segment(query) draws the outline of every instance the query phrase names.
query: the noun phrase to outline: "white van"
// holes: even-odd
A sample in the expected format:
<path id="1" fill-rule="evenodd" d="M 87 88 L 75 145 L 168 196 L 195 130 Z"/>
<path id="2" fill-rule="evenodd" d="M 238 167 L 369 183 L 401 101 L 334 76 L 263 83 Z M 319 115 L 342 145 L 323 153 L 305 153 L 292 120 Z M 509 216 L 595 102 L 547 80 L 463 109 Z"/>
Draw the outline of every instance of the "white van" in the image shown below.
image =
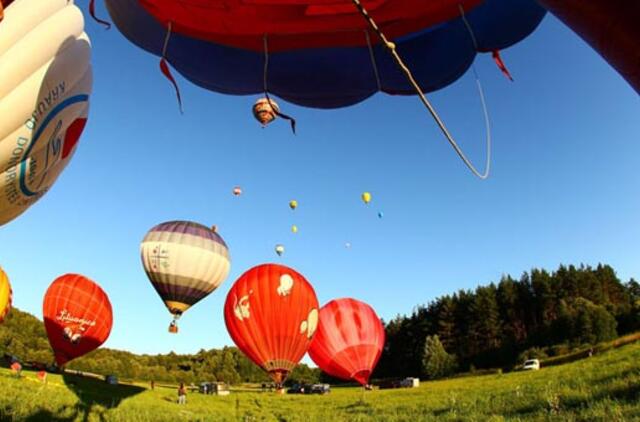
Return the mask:
<path id="1" fill-rule="evenodd" d="M 522 368 L 524 370 L 539 370 L 540 368 L 540 363 L 538 359 L 532 359 L 525 361 Z"/>

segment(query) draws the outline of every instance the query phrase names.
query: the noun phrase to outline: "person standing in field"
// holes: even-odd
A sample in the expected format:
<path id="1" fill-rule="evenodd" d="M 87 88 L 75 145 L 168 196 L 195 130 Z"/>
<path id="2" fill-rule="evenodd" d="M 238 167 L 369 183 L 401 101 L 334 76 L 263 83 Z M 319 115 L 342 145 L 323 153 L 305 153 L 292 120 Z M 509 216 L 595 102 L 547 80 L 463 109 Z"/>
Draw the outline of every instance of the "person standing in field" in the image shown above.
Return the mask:
<path id="1" fill-rule="evenodd" d="M 155 382 L 153 379 L 150 383 L 150 387 L 152 391 L 153 390 L 155 389 Z"/>
<path id="2" fill-rule="evenodd" d="M 186 404 L 186 388 L 184 384 L 185 383 L 180 383 L 180 385 L 178 389 L 178 404 Z"/>

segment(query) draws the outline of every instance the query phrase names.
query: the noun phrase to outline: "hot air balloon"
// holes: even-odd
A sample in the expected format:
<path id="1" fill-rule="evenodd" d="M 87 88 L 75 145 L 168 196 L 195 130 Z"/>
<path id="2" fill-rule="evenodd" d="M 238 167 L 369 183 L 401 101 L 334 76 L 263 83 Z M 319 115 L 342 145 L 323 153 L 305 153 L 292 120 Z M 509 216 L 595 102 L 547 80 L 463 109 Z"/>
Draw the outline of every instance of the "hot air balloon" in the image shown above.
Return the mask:
<path id="1" fill-rule="evenodd" d="M 379 211 L 377 215 L 379 219 L 382 219 L 384 217 L 384 213 L 381 211 Z"/>
<path id="2" fill-rule="evenodd" d="M 588 43 L 619 72 L 636 91 L 640 94 L 640 50 L 637 45 L 640 38 L 640 5 L 637 1 L 619 0 L 591 0 L 587 1 L 575 0 L 538 0 L 538 2 L 566 24 Z"/>
<path id="3" fill-rule="evenodd" d="M 253 114 L 256 120 L 264 127 L 270 123 L 275 120 L 279 112 L 279 108 L 276 102 L 272 100 L 265 98 L 261 98 L 256 101 L 253 107 Z"/>
<path id="4" fill-rule="evenodd" d="M 178 4 L 161 0 L 105 0 L 108 11 L 119 30 L 134 44 L 166 60 L 187 79 L 209 90 L 238 95 L 273 93 L 288 101 L 308 107 L 333 108 L 353 105 L 380 91 L 392 94 L 415 94 L 377 36 L 352 1 L 340 2 L 321 0 L 279 1 L 252 1 L 217 7 L 219 2 L 212 0 Z M 414 75 L 424 91 L 434 91 L 452 83 L 468 70 L 477 52 L 489 52 L 511 46 L 526 37 L 537 27 L 545 12 L 534 0 L 445 0 L 436 2 L 419 0 L 382 0 L 361 2 L 387 38 L 394 40 L 395 48 L 411 65 Z"/>
<path id="5" fill-rule="evenodd" d="M 10 283 L 8 277 L 1 267 L 0 269 L 0 323 L 2 323 L 9 313 L 11 309 L 12 301 L 12 291 Z"/>
<path id="6" fill-rule="evenodd" d="M 140 247 L 143 266 L 151 283 L 174 318 L 169 328 L 170 332 L 177 333 L 177 320 L 185 311 L 215 290 L 226 278 L 230 269 L 230 257 L 226 243 L 217 232 L 195 222 L 183 221 L 170 221 L 155 226 L 145 236 Z"/>
<path id="7" fill-rule="evenodd" d="M 87 120 L 90 94 L 92 87 L 92 74 L 90 62 L 91 49 L 89 39 L 83 31 L 84 25 L 82 13 L 73 3 L 66 0 L 19 0 L 9 4 L 4 10 L 4 18 L 0 24 L 0 123 L 0 225 L 6 224 L 24 212 L 51 188 L 72 157 Z"/>
<path id="8" fill-rule="evenodd" d="M 297 233 L 298 232 L 298 228 L 297 225 L 292 225 L 291 230 L 293 233 Z"/>
<path id="9" fill-rule="evenodd" d="M 69 361 L 96 349 L 105 342 L 111 331 L 113 320 L 111 302 L 101 287 L 86 277 L 76 274 L 66 274 L 56 279 L 49 287 L 44 297 L 43 312 L 45 328 L 58 365 L 63 366 Z"/>
<path id="10" fill-rule="evenodd" d="M 242 194 L 242 190 L 241 187 L 237 186 L 233 188 L 233 192 L 234 196 L 240 196 Z"/>
<path id="11" fill-rule="evenodd" d="M 364 203 L 367 204 L 371 201 L 371 194 L 368 192 L 364 192 L 363 194 L 362 192 L 361 198 Z"/>
<path id="12" fill-rule="evenodd" d="M 277 244 L 274 249 L 275 249 L 275 252 L 279 255 L 277 256 L 282 256 L 282 255 L 285 251 L 285 247 L 281 244 Z"/>
<path id="13" fill-rule="evenodd" d="M 297 200 L 291 200 L 289 203 L 289 208 L 290 206 L 291 210 L 295 210 L 297 208 L 298 204 Z"/>
<path id="14" fill-rule="evenodd" d="M 319 310 L 319 325 L 309 350 L 309 355 L 322 371 L 332 376 L 347 380 L 353 379 L 363 385 L 368 384 L 368 380 L 380 357 L 385 343 L 385 333 L 383 325 L 373 309 L 368 305 L 355 299 L 345 298 L 330 301 Z"/>
<path id="15" fill-rule="evenodd" d="M 269 93 L 303 106 L 319 108 L 335 108 L 353 105 L 379 92 L 397 95 L 418 95 L 465 164 L 470 165 L 423 93 L 441 89 L 461 77 L 472 64 L 478 52 L 491 52 L 505 72 L 498 50 L 506 48 L 525 38 L 538 26 L 546 11 L 533 0 L 448 0 L 436 1 L 414 0 L 366 0 L 336 1 L 318 0 L 225 2 L 223 8 L 219 0 L 204 0 L 196 2 L 173 2 L 162 0 L 104 0 L 111 17 L 124 36 L 143 49 L 159 56 L 161 71 L 176 85 L 167 63 L 195 84 L 210 90 L 236 95 L 261 94 L 265 96 L 257 104 L 269 104 Z M 266 112 L 261 120 L 268 121 L 276 115 L 292 120 L 274 109 Z"/>
<path id="16" fill-rule="evenodd" d="M 241 351 L 269 374 L 276 384 L 281 385 L 307 351 L 317 327 L 318 317 L 318 303 L 314 290 L 308 281 L 296 271 L 285 266 L 274 264 L 263 264 L 248 270 L 235 282 L 227 296 L 224 308 L 225 322 L 230 336 Z"/>

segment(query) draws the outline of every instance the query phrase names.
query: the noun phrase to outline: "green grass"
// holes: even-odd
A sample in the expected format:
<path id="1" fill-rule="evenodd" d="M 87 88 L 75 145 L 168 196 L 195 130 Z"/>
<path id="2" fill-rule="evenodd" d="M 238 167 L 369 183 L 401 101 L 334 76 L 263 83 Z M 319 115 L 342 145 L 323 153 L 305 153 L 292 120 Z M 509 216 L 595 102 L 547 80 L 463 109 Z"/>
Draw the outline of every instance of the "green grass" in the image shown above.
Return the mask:
<path id="1" fill-rule="evenodd" d="M 25 372 L 20 380 L 5 370 L 0 370 L 0 420 L 129 421 L 181 421 L 185 420 L 234 421 L 406 421 L 531 421 L 619 421 L 640 419 L 640 344 L 636 343 L 598 354 L 590 358 L 533 372 L 520 372 L 422 383 L 420 388 L 363 392 L 356 388 L 336 388 L 327 396 L 278 395 L 274 393 L 234 392 L 227 397 L 205 396 L 195 393 L 189 394 L 187 406 L 175 404 L 176 390 L 157 387 L 154 392 L 138 386 L 110 386 L 95 380 L 49 375 L 48 385 L 42 385 L 35 377 L 35 373 Z"/>

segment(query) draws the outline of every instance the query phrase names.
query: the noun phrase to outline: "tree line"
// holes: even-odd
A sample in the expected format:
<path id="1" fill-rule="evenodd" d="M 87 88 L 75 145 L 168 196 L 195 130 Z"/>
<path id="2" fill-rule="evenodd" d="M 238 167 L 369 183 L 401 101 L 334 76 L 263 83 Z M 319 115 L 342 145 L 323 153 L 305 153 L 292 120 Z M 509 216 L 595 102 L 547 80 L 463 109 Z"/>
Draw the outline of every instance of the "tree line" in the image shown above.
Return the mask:
<path id="1" fill-rule="evenodd" d="M 386 344 L 373 378 L 395 378 L 409 376 L 435 378 L 475 368 L 511 368 L 533 350 L 542 355 L 563 354 L 576 347 L 608 340 L 629 332 L 640 330 L 640 284 L 632 279 L 625 283 L 620 281 L 611 267 L 606 265 L 574 267 L 561 265 L 554 273 L 536 268 L 524 274 L 517 280 L 506 274 L 499 282 L 441 297 L 416 308 L 410 316 L 399 316 L 385 324 Z M 179 382 L 222 381 L 233 384 L 245 382 L 268 383 L 269 377 L 234 346 L 202 351 L 193 354 L 138 355 L 128 352 L 103 348 L 71 362 L 68 368 L 104 375 L 113 374 L 125 379 L 174 383 Z M 0 328 L 0 355 L 7 354 L 17 356 L 24 362 L 54 362 L 42 321 L 27 313 L 14 308 Z M 299 365 L 290 376 L 290 383 L 301 382 L 336 381 L 305 365 Z"/>
<path id="2" fill-rule="evenodd" d="M 541 356 L 563 354 L 576 347 L 606 341 L 630 332 L 640 330 L 640 286 L 633 278 L 624 284 L 609 265 L 585 266 L 562 265 L 553 273 L 539 268 L 526 272 L 517 280 L 505 274 L 498 283 L 478 287 L 474 290 L 463 290 L 438 298 L 423 306 L 418 306 L 410 316 L 399 316 L 386 324 L 387 341 L 374 376 L 381 378 L 405 376 L 418 376 L 432 378 L 477 368 L 498 368 L 511 369 L 534 351 Z"/>

